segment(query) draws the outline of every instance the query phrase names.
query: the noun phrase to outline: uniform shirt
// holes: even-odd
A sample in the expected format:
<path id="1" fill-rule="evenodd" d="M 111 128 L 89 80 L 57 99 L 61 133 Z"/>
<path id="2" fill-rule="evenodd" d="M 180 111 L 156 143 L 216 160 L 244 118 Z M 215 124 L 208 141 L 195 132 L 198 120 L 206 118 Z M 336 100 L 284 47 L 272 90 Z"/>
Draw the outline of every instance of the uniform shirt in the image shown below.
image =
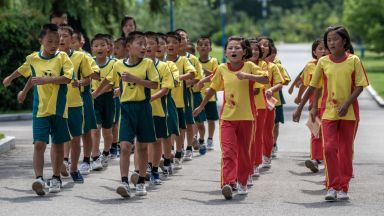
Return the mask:
<path id="1" fill-rule="evenodd" d="M 196 70 L 185 56 L 178 56 L 178 57 L 174 62 L 176 65 L 179 71 L 179 76 L 193 72 L 195 75 L 196 78 L 197 74 Z M 187 91 L 185 84 L 185 81 L 180 80 L 179 85 L 175 88 L 172 91 L 172 97 L 174 100 L 177 108 L 183 108 L 185 107 L 184 96 L 184 91 Z"/>
<path id="2" fill-rule="evenodd" d="M 44 57 L 41 55 L 42 51 L 38 52 L 35 52 L 27 56 L 25 63 L 16 70 L 25 77 L 56 77 L 63 76 L 69 79 L 74 79 L 73 66 L 71 60 L 65 52 L 57 52 L 53 57 L 49 58 Z M 46 84 L 42 85 L 34 85 L 33 112 L 33 117 L 45 117 L 53 115 L 61 116 L 67 119 L 67 102 L 66 98 L 67 90 L 67 84 Z"/>
<path id="3" fill-rule="evenodd" d="M 365 87 L 369 85 L 365 70 L 359 58 L 355 55 L 347 53 L 344 59 L 340 61 L 335 61 L 332 55 L 325 56 L 319 59 L 311 81 L 309 85 L 318 88 L 322 87 L 320 82 L 323 81 L 323 91 L 321 107 L 324 111 L 322 119 L 331 120 L 359 120 L 358 109 L 358 103 L 356 99 L 348 109 L 347 114 L 343 117 L 339 117 L 338 112 L 341 107 L 349 98 L 356 87 Z"/>
<path id="4" fill-rule="evenodd" d="M 208 61 L 204 62 L 200 61 L 200 58 L 199 61 L 202 66 L 202 68 L 212 72 L 214 73 L 214 72 L 218 66 L 218 60 L 215 58 L 209 57 Z M 205 92 L 210 86 L 211 82 L 207 82 L 203 84 L 205 85 L 204 86 L 201 90 L 201 92 L 204 99 L 205 96 Z M 214 97 L 211 97 L 210 102 L 213 101 L 213 102 L 217 100 L 216 94 Z M 203 77 L 207 77 L 205 75 L 205 73 Z M 204 70 L 203 71 L 204 74 Z"/>
<path id="5" fill-rule="evenodd" d="M 219 65 L 212 79 L 211 88 L 216 91 L 224 89 L 224 100 L 220 116 L 222 120 L 234 121 L 241 120 L 254 120 L 256 113 L 256 107 L 255 107 L 253 91 L 254 87 L 254 82 L 246 79 L 242 80 L 238 79 L 235 73 L 240 71 L 246 73 L 257 75 L 266 75 L 266 73 L 258 66 L 251 62 L 244 62 L 241 68 L 235 71 L 231 69 L 231 65 L 228 63 Z"/>
<path id="6" fill-rule="evenodd" d="M 304 68 L 302 73 L 301 75 L 301 79 L 303 83 L 304 86 L 308 87 L 312 78 L 314 72 L 316 68 L 317 60 L 318 59 L 312 59 L 312 60 L 308 62 Z M 318 108 L 322 107 L 321 106 L 321 97 L 319 97 L 318 102 Z M 314 102 L 313 101 L 314 95 L 312 95 L 310 99 L 310 103 Z M 321 82 L 320 86 L 322 86 L 322 81 L 319 82 Z"/>
<path id="7" fill-rule="evenodd" d="M 155 94 L 157 92 L 161 89 L 163 88 L 172 89 L 175 87 L 174 79 L 173 78 L 172 73 L 169 68 L 167 63 L 157 60 L 156 59 L 155 65 L 157 70 L 159 74 L 160 85 L 159 88 L 155 89 L 151 89 L 151 95 Z M 151 102 L 152 110 L 152 115 L 154 116 L 165 117 L 166 110 L 163 109 L 161 97 Z M 165 97 L 167 96 L 162 96 Z"/>
<path id="8" fill-rule="evenodd" d="M 84 53 L 86 54 L 86 58 L 87 60 L 90 64 L 93 72 L 95 72 L 99 74 L 100 73 L 100 69 L 95 60 L 90 53 L 87 52 L 81 49 L 79 51 Z M 91 84 L 90 84 L 86 86 L 81 86 L 80 88 L 82 93 L 83 92 L 90 92 L 92 83 L 91 81 Z M 82 80 L 85 77 L 81 77 Z"/>
<path id="9" fill-rule="evenodd" d="M 167 63 L 173 77 L 174 81 L 175 87 L 179 85 L 180 81 L 179 76 L 179 71 L 176 65 L 173 61 L 166 61 L 166 63 Z"/>
<path id="10" fill-rule="evenodd" d="M 259 83 L 255 83 L 254 87 L 255 89 L 259 89 L 259 93 L 254 96 L 254 98 L 257 110 L 258 109 L 266 109 L 266 104 L 265 89 L 265 85 Z M 268 66 L 267 62 L 263 61 L 264 60 L 259 60 L 257 63 L 257 64 L 262 70 L 267 71 L 268 71 Z"/>
<path id="11" fill-rule="evenodd" d="M 159 75 L 157 70 L 152 60 L 147 58 L 144 58 L 138 63 L 134 65 L 129 65 L 126 60 L 118 60 L 114 66 L 112 73 L 115 75 L 112 78 L 108 76 L 107 79 L 112 82 L 115 80 L 120 83 L 120 90 L 121 94 L 120 99 L 121 102 L 133 102 L 150 101 L 151 94 L 150 89 L 138 84 L 124 81 L 120 80 L 123 73 L 128 73 L 133 75 L 143 80 L 148 80 L 154 82 L 159 83 Z"/>
<path id="12" fill-rule="evenodd" d="M 102 65 L 98 65 L 100 69 L 100 80 L 92 80 L 92 87 L 91 87 L 93 91 L 100 87 L 101 82 L 105 79 L 106 79 L 111 82 L 108 83 L 111 84 L 113 87 L 119 84 L 115 82 L 116 77 L 114 75 L 112 71 L 113 67 L 117 60 L 115 59 L 107 58 L 107 62 Z M 113 88 L 109 88 L 106 92 L 111 92 Z"/>
<path id="13" fill-rule="evenodd" d="M 268 89 L 275 85 L 284 83 L 284 79 L 283 76 L 278 67 L 275 63 L 271 62 L 268 62 L 267 64 L 268 72 L 269 84 L 265 85 L 266 89 Z M 273 97 L 277 99 L 278 103 L 277 101 L 276 105 L 277 106 L 281 105 L 281 101 L 279 91 L 277 91 L 273 93 Z"/>
<path id="14" fill-rule="evenodd" d="M 188 58 L 194 68 L 195 68 L 196 72 L 196 77 L 195 75 L 194 79 L 199 80 L 201 80 L 204 75 L 203 73 L 202 64 L 201 66 L 200 62 L 196 56 L 190 53 L 187 53 L 186 57 Z M 189 87 L 194 93 L 200 92 L 200 91 L 196 86 L 193 86 Z"/>
<path id="15" fill-rule="evenodd" d="M 75 79 L 80 80 L 85 77 L 87 77 L 93 73 L 93 72 L 89 58 L 85 57 L 88 55 L 83 52 L 76 51 L 72 51 L 69 55 L 70 58 L 74 68 L 74 75 Z M 83 102 L 80 93 L 81 87 L 74 87 L 72 86 L 73 80 L 72 82 L 68 84 L 67 101 L 68 107 L 78 107 L 83 105 Z"/>

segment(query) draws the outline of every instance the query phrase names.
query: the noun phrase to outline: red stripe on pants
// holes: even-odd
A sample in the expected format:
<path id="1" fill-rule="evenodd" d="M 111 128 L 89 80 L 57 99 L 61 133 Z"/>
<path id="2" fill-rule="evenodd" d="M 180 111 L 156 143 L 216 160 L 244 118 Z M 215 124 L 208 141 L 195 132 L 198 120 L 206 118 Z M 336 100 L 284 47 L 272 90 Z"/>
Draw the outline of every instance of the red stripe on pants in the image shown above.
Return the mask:
<path id="1" fill-rule="evenodd" d="M 273 132 L 275 124 L 274 125 L 275 115 L 275 109 L 272 110 L 266 109 L 265 119 L 264 132 L 263 130 L 264 135 L 263 146 L 263 154 L 270 159 L 271 155 L 274 142 L 274 137 Z"/>
<path id="2" fill-rule="evenodd" d="M 343 190 L 344 192 L 348 192 L 349 184 L 351 177 L 352 179 L 353 169 L 352 163 L 353 155 L 353 145 L 358 121 L 352 120 L 322 120 L 323 142 L 326 171 L 327 189 L 332 188 L 336 190 Z"/>
<path id="3" fill-rule="evenodd" d="M 323 160 L 323 156 L 324 152 L 323 150 L 322 133 L 320 129 L 319 134 L 319 138 L 317 138 L 311 134 L 311 160 Z M 322 116 L 321 109 L 318 109 L 317 115 L 321 120 Z"/>
<path id="4" fill-rule="evenodd" d="M 231 121 L 221 120 L 220 129 L 220 138 L 222 151 L 222 155 L 221 186 L 228 184 L 236 184 L 237 180 L 241 185 L 246 185 L 252 166 L 250 158 L 250 150 L 253 137 L 253 129 L 255 125 L 253 121 Z"/>
<path id="5" fill-rule="evenodd" d="M 264 132 L 264 128 L 266 117 L 266 109 L 258 109 L 257 112 L 256 124 L 255 137 L 252 147 L 251 164 L 255 166 L 259 166 L 262 162 L 263 148 Z M 252 172 L 250 173 L 253 173 L 253 169 L 252 167 Z"/>

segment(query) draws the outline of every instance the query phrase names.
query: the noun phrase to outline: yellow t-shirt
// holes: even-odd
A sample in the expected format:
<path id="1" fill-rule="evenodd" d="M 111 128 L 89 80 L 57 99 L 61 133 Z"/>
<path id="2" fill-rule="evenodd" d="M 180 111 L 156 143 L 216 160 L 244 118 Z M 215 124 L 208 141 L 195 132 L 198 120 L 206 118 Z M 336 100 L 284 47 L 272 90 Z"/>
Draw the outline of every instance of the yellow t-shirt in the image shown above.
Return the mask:
<path id="1" fill-rule="evenodd" d="M 174 81 L 175 87 L 179 86 L 180 81 L 179 76 L 179 71 L 176 65 L 173 61 L 166 61 L 166 63 L 167 63 L 173 77 Z"/>
<path id="2" fill-rule="evenodd" d="M 179 76 L 182 75 L 192 72 L 196 75 L 195 76 L 196 78 L 197 74 L 196 70 L 185 56 L 179 56 L 174 62 L 176 65 L 179 71 Z M 184 96 L 184 91 L 186 91 L 189 89 L 186 89 L 185 82 L 180 80 L 179 85 L 175 88 L 172 91 L 172 97 L 174 100 L 177 108 L 183 108 L 185 107 Z"/>
<path id="3" fill-rule="evenodd" d="M 172 89 L 175 87 L 174 79 L 173 78 L 172 73 L 169 68 L 167 63 L 157 60 L 156 59 L 155 65 L 157 70 L 159 74 L 160 85 L 158 89 L 151 89 L 151 95 L 155 94 L 157 92 L 161 89 L 163 88 Z M 162 101 L 163 100 L 161 99 L 166 97 L 167 96 L 163 96 L 162 98 L 159 98 L 151 102 L 152 110 L 152 115 L 155 116 L 163 117 L 167 116 L 165 114 L 166 110 L 163 109 Z"/>
<path id="4" fill-rule="evenodd" d="M 303 84 L 303 85 L 308 87 L 312 78 L 314 72 L 316 68 L 317 60 L 315 59 L 313 59 L 307 63 L 303 70 L 302 75 L 301 73 L 301 77 Z M 321 96 L 318 100 L 318 108 L 321 108 Z M 310 103 L 312 103 L 313 99 L 313 95 L 310 99 Z M 321 81 L 320 81 L 321 83 L 323 82 Z M 323 84 L 319 85 L 322 86 L 322 85 Z"/>
<path id="5" fill-rule="evenodd" d="M 192 65 L 195 69 L 196 71 L 196 75 L 194 79 L 199 80 L 201 80 L 204 76 L 202 66 L 200 63 L 200 62 L 196 56 L 192 54 L 188 53 L 187 53 L 186 57 L 188 58 Z M 193 86 L 190 89 L 195 93 L 199 92 L 201 91 L 196 88 L 198 87 Z"/>
<path id="6" fill-rule="evenodd" d="M 358 113 L 358 104 L 356 99 L 348 109 L 347 114 L 343 117 L 339 117 L 338 112 L 341 107 L 349 98 L 355 87 L 365 87 L 369 85 L 365 70 L 360 60 L 356 55 L 350 54 L 346 54 L 345 58 L 341 61 L 337 62 L 333 59 L 332 55 L 325 56 L 319 59 L 311 81 L 309 85 L 318 88 L 322 87 L 320 82 L 323 81 L 323 91 L 321 108 L 325 110 L 321 119 L 332 120 L 355 120 L 359 118 Z"/>
<path id="7" fill-rule="evenodd" d="M 225 64 L 224 63 L 219 65 L 212 79 L 212 82 L 210 88 L 214 89 L 215 91 L 219 90 L 224 89 L 224 100 L 221 112 L 220 119 L 225 120 L 231 121 L 242 120 L 254 120 L 256 114 L 256 110 L 253 93 L 254 83 L 253 81 L 246 80 L 242 80 L 238 79 L 235 73 L 240 72 L 248 73 L 258 75 L 266 75 L 266 73 L 258 66 L 251 62 L 244 62 L 244 64 L 241 68 L 236 71 L 231 70 L 231 67 L 229 63 Z"/>
<path id="8" fill-rule="evenodd" d="M 103 80 L 106 79 L 108 80 L 113 87 L 114 87 L 119 84 L 115 82 L 115 74 L 111 71 L 113 71 L 114 64 L 118 61 L 115 59 L 107 58 L 107 62 L 103 65 L 98 65 L 100 69 L 100 80 L 92 80 L 92 85 L 91 87 L 93 91 L 97 89 L 100 85 Z M 112 88 L 111 88 L 106 91 L 107 92 L 111 92 L 112 90 Z"/>
<path id="9" fill-rule="evenodd" d="M 127 82 L 121 80 L 121 75 L 124 73 L 128 73 L 133 75 L 143 80 L 148 80 L 159 83 L 159 74 L 152 60 L 147 58 L 144 58 L 138 63 L 134 65 L 129 65 L 126 60 L 121 60 L 117 61 L 113 68 L 112 74 L 113 73 L 115 77 L 107 77 L 108 80 L 112 82 L 115 80 L 120 83 L 120 89 L 121 93 L 120 100 L 122 102 L 133 102 L 150 101 L 151 93 L 150 89 L 143 86 L 135 83 Z"/>
<path id="10" fill-rule="evenodd" d="M 209 60 L 205 62 L 200 61 L 200 58 L 199 61 L 202 66 L 202 68 L 212 72 L 214 72 L 218 66 L 218 60 L 215 58 L 209 57 Z M 204 86 L 201 90 L 202 96 L 204 99 L 205 95 L 205 91 L 210 87 L 211 82 L 206 82 L 205 84 L 204 82 Z M 208 101 L 213 102 L 217 100 L 216 94 L 214 97 L 210 97 L 212 98 Z M 203 74 L 203 77 L 206 77 L 205 74 Z M 203 72 L 204 73 L 204 69 Z"/>
<path id="11" fill-rule="evenodd" d="M 40 52 L 35 52 L 27 56 L 25 62 L 16 70 L 25 77 L 48 77 L 46 76 L 55 77 L 63 76 L 70 79 L 75 79 L 73 71 L 74 70 L 72 62 L 66 53 L 58 51 L 53 57 L 49 58 L 43 57 Z M 67 99 L 66 95 L 68 90 L 67 84 L 46 84 L 42 85 L 34 85 L 33 114 L 34 117 L 45 117 L 53 115 L 61 116 L 67 119 Z"/>
<path id="12" fill-rule="evenodd" d="M 290 82 L 291 80 L 291 79 L 288 73 L 284 67 L 283 68 L 282 64 L 278 63 L 276 64 L 279 69 L 280 72 L 284 80 L 283 84 L 286 84 Z"/>
<path id="13" fill-rule="evenodd" d="M 284 83 L 284 79 L 283 76 L 278 67 L 275 63 L 269 62 L 267 63 L 269 65 L 267 66 L 268 70 L 269 84 L 265 85 L 266 87 L 266 89 L 268 89 L 277 84 L 282 84 Z M 277 106 L 281 105 L 281 101 L 279 91 L 277 91 L 273 93 L 273 97 L 277 99 L 279 101 L 276 103 L 276 107 Z"/>
<path id="14" fill-rule="evenodd" d="M 79 80 L 85 77 L 87 77 L 93 73 L 90 62 L 89 61 L 86 56 L 87 56 L 84 52 L 74 51 L 73 51 L 69 56 L 74 67 L 74 75 L 76 80 Z M 78 107 L 83 105 L 83 102 L 80 93 L 80 87 L 72 87 L 72 81 L 69 85 L 68 83 L 67 101 L 68 107 Z"/>
<path id="15" fill-rule="evenodd" d="M 259 89 L 259 93 L 256 95 L 254 97 L 255 102 L 257 110 L 258 109 L 266 109 L 265 94 L 265 85 L 259 83 L 255 83 L 254 87 L 255 89 Z M 264 60 L 259 60 L 257 65 L 263 70 L 266 71 L 268 71 L 268 66 L 267 62 L 263 61 Z"/>
<path id="16" fill-rule="evenodd" d="M 98 74 L 100 73 L 100 69 L 95 60 L 88 52 L 82 51 L 83 52 L 86 54 L 86 59 L 89 63 L 91 65 L 92 71 L 98 73 Z M 81 92 L 90 92 L 92 84 L 92 81 L 91 84 L 86 86 L 82 86 L 81 88 Z"/>

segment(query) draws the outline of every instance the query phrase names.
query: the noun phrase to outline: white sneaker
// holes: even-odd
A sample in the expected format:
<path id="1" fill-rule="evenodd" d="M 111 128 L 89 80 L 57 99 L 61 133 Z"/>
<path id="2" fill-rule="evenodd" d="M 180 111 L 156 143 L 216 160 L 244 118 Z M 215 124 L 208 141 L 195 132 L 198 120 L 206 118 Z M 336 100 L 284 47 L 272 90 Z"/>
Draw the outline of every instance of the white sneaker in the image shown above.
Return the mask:
<path id="1" fill-rule="evenodd" d="M 45 184 L 45 183 L 43 179 L 42 178 L 38 178 L 33 182 L 32 186 L 32 190 L 38 195 L 41 196 L 45 195 L 45 190 L 44 192 Z"/>
<path id="2" fill-rule="evenodd" d="M 174 170 L 178 170 L 182 169 L 182 159 L 180 158 L 174 158 Z"/>
<path id="3" fill-rule="evenodd" d="M 186 150 L 186 152 L 183 159 L 185 161 L 191 161 L 193 157 L 193 151 L 189 150 Z"/>
<path id="4" fill-rule="evenodd" d="M 60 180 L 56 179 L 57 178 L 52 178 L 51 180 L 50 178 L 49 185 L 49 193 L 56 193 L 60 192 L 61 184 Z"/>
<path id="5" fill-rule="evenodd" d="M 346 201 L 349 200 L 349 197 L 347 193 L 341 190 L 342 191 L 338 191 L 337 195 L 337 199 L 342 201 Z"/>
<path id="6" fill-rule="evenodd" d="M 253 182 L 252 175 L 250 175 L 247 182 L 247 186 L 253 186 L 254 185 Z"/>
<path id="7" fill-rule="evenodd" d="M 328 201 L 332 202 L 337 200 L 337 194 L 336 190 L 335 190 L 332 188 L 328 190 L 326 196 L 325 195 L 325 200 Z"/>
<path id="8" fill-rule="evenodd" d="M 110 155 L 106 156 L 102 154 L 100 156 L 101 163 L 103 168 L 108 167 L 108 162 L 110 158 Z"/>
<path id="9" fill-rule="evenodd" d="M 239 195 L 247 195 L 248 193 L 248 189 L 246 185 L 242 186 L 244 185 L 238 184 L 238 188 L 237 193 Z"/>
<path id="10" fill-rule="evenodd" d="M 224 185 L 222 188 L 222 194 L 226 200 L 228 200 L 232 199 L 232 187 L 229 185 Z"/>
<path id="11" fill-rule="evenodd" d="M 91 169 L 90 164 L 86 162 L 82 162 L 79 167 L 80 174 L 83 175 L 88 175 L 90 173 Z"/>
<path id="12" fill-rule="evenodd" d="M 131 196 L 130 187 L 128 183 L 124 182 L 122 182 L 120 186 L 118 186 L 116 190 L 117 194 L 118 194 L 123 197 L 126 198 L 132 197 Z"/>
<path id="13" fill-rule="evenodd" d="M 136 188 L 137 181 L 138 183 L 139 175 L 138 173 L 134 171 L 131 175 L 130 180 L 130 181 Z"/>
<path id="14" fill-rule="evenodd" d="M 260 175 L 260 171 L 258 166 L 254 168 L 253 178 L 254 177 L 259 177 Z"/>
<path id="15" fill-rule="evenodd" d="M 143 196 L 147 195 L 146 186 L 145 184 L 141 183 L 142 184 L 137 184 L 136 187 L 136 191 L 135 195 L 138 196 Z"/>
<path id="16" fill-rule="evenodd" d="M 207 139 L 207 150 L 213 150 L 214 149 L 213 140 L 211 139 Z"/>
<path id="17" fill-rule="evenodd" d="M 271 168 L 271 159 L 265 156 L 263 156 L 263 159 L 262 168 Z"/>
<path id="18" fill-rule="evenodd" d="M 278 148 L 276 144 L 274 147 L 273 145 L 271 157 L 274 158 L 278 157 L 277 156 L 277 154 Z"/>
<path id="19" fill-rule="evenodd" d="M 100 156 L 96 161 L 92 161 L 91 166 L 92 170 L 96 170 L 97 171 L 102 170 L 103 167 L 101 161 L 101 154 Z"/>
<path id="20" fill-rule="evenodd" d="M 317 173 L 319 171 L 318 166 L 318 164 L 316 160 L 306 160 L 305 162 L 305 166 L 309 169 L 314 173 Z"/>
<path id="21" fill-rule="evenodd" d="M 63 161 L 63 165 L 61 166 L 61 170 L 60 172 L 61 176 L 65 177 L 69 177 L 69 167 L 70 169 L 69 165 L 70 166 L 68 161 Z"/>

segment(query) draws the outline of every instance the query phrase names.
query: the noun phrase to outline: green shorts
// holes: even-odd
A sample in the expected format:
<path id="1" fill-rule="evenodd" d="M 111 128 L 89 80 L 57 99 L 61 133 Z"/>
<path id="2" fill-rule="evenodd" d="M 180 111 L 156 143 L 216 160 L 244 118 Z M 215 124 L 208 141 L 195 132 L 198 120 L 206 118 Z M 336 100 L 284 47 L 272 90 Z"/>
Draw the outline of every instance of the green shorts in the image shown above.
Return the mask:
<path id="1" fill-rule="evenodd" d="M 187 124 L 195 124 L 192 112 L 193 111 L 192 109 L 193 105 L 192 94 L 190 89 L 186 89 L 184 92 L 184 103 L 185 101 L 184 115 L 186 123 Z"/>
<path id="2" fill-rule="evenodd" d="M 197 93 L 193 93 L 193 105 L 194 105 L 193 109 L 196 109 L 201 103 L 203 99 L 201 93 L 199 92 L 195 92 Z M 194 116 L 194 121 L 200 123 L 202 123 L 207 120 L 206 114 L 204 110 L 200 113 L 200 114 L 195 117 Z"/>
<path id="3" fill-rule="evenodd" d="M 125 102 L 121 103 L 121 114 L 119 134 L 119 141 L 125 141 L 130 142 L 132 145 L 136 136 L 138 142 L 144 143 L 155 142 L 156 138 L 154 125 L 154 121 L 152 115 L 152 111 L 151 104 L 147 101 L 145 102 Z"/>
<path id="4" fill-rule="evenodd" d="M 175 134 L 173 135 L 179 136 L 179 125 L 178 112 L 174 101 L 170 93 L 168 93 L 167 98 L 167 119 L 166 117 L 167 122 L 168 134 L 170 135 Z"/>
<path id="5" fill-rule="evenodd" d="M 279 122 L 283 123 L 285 122 L 284 119 L 284 114 L 283 107 L 281 104 L 280 106 L 276 106 L 275 109 L 275 114 L 276 112 L 275 119 L 275 124 L 279 123 Z"/>
<path id="6" fill-rule="evenodd" d="M 158 139 L 162 138 L 166 138 L 169 137 L 168 132 L 167 126 L 167 122 L 166 117 L 164 117 L 154 116 L 153 118 L 154 122 L 156 137 Z"/>
<path id="7" fill-rule="evenodd" d="M 177 108 L 177 112 L 179 125 L 179 129 L 186 129 L 186 124 L 185 115 L 184 108 Z"/>
<path id="8" fill-rule="evenodd" d="M 83 134 L 83 107 L 81 106 L 79 107 L 69 107 L 68 110 L 68 126 L 71 137 L 75 137 L 80 136 Z"/>
<path id="9" fill-rule="evenodd" d="M 62 117 L 63 116 L 51 115 L 53 116 L 43 117 L 33 117 L 33 139 L 34 143 L 38 141 L 40 141 L 44 142 L 48 144 L 49 142 L 49 135 L 51 135 L 51 140 L 53 144 L 62 144 L 65 142 L 70 141 L 70 135 L 68 129 L 67 119 Z"/>
<path id="10" fill-rule="evenodd" d="M 215 121 L 219 120 L 219 116 L 218 112 L 217 105 L 216 101 L 211 101 L 207 103 L 204 108 L 207 120 L 210 121 Z"/>
<path id="11" fill-rule="evenodd" d="M 113 123 L 116 124 L 120 123 L 119 122 L 120 116 L 120 99 L 119 97 L 115 97 L 114 99 L 115 105 L 115 114 Z"/>
<path id="12" fill-rule="evenodd" d="M 83 101 L 84 119 L 84 125 L 83 132 L 86 133 L 93 129 L 97 129 L 97 127 L 95 113 L 92 96 L 90 92 L 89 91 L 85 91 L 81 93 L 81 94 Z"/>
<path id="13" fill-rule="evenodd" d="M 112 128 L 112 126 L 114 118 L 115 108 L 113 96 L 113 92 L 106 92 L 98 97 L 94 100 L 94 104 L 96 120 L 97 124 L 100 125 L 101 123 L 102 128 L 108 129 Z"/>

